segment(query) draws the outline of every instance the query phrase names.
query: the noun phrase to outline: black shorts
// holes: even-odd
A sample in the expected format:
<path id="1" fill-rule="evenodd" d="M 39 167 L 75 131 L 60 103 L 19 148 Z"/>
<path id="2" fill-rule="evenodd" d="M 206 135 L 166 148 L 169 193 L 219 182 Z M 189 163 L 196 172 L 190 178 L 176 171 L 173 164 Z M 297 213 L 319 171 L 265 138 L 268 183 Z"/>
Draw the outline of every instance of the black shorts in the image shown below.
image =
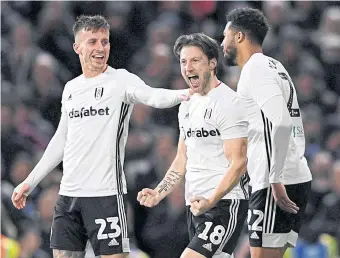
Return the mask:
<path id="1" fill-rule="evenodd" d="M 308 197 L 310 192 L 311 182 L 290 185 L 286 185 L 286 190 L 289 197 L 299 208 L 298 214 L 291 214 L 280 209 L 275 203 L 272 193 L 271 187 L 265 188 L 250 194 L 248 217 L 248 229 L 250 246 L 255 247 L 265 247 L 276 248 L 283 247 L 287 244 L 290 246 L 295 246 L 297 241 L 298 235 L 301 225 L 308 200 Z"/>
<path id="2" fill-rule="evenodd" d="M 188 228 L 190 241 L 188 248 L 192 249 L 208 258 L 213 256 L 214 254 L 218 255 L 222 252 L 231 255 L 235 248 L 246 219 L 248 207 L 248 200 L 228 199 L 224 199 L 219 201 L 215 207 L 203 214 L 197 217 L 192 214 L 190 210 L 190 206 L 187 206 L 187 214 Z"/>
<path id="3" fill-rule="evenodd" d="M 69 197 L 59 195 L 55 208 L 51 231 L 50 245 L 52 249 L 66 250 L 71 251 L 84 251 L 86 246 L 87 240 L 89 240 L 96 256 L 103 255 L 108 255 L 131 252 L 130 251 L 127 225 L 126 208 L 127 208 L 126 197 L 122 195 L 117 195 L 101 197 Z"/>

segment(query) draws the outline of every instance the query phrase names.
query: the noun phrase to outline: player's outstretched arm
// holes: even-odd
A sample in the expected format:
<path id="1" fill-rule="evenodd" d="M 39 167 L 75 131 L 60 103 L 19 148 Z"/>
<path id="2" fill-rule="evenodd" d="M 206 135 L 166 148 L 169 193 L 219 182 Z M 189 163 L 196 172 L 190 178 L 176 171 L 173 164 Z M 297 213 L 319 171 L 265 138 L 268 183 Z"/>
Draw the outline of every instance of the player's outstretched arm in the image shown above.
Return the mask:
<path id="1" fill-rule="evenodd" d="M 175 158 L 163 179 L 158 185 L 155 189 L 146 188 L 139 192 L 137 198 L 141 205 L 148 207 L 153 207 L 157 205 L 163 199 L 173 191 L 180 183 L 184 177 L 186 170 L 186 163 L 187 159 L 186 152 L 186 146 L 183 139 L 181 138 L 178 143 L 178 148 L 177 153 Z"/>
<path id="2" fill-rule="evenodd" d="M 181 102 L 189 99 L 189 89 L 181 90 L 171 90 L 160 88 L 154 88 L 147 86 L 146 86 L 142 88 L 136 88 L 134 94 L 139 103 L 140 103 L 157 108 L 169 108 L 179 104 Z"/>
<path id="3" fill-rule="evenodd" d="M 129 103 L 139 103 L 154 107 L 155 108 L 169 108 L 179 104 L 183 101 L 188 100 L 190 96 L 190 89 L 177 90 L 173 90 L 161 88 L 154 88 L 147 85 L 137 76 L 131 73 L 127 73 L 128 79 L 129 80 L 127 89 L 126 90 L 126 101 Z"/>
<path id="4" fill-rule="evenodd" d="M 238 138 L 223 140 L 223 145 L 224 153 L 230 164 L 223 178 L 218 186 L 215 191 L 213 195 L 206 199 L 202 197 L 194 197 L 190 200 L 191 202 L 191 212 L 196 216 L 198 216 L 215 206 L 217 202 L 221 199 L 233 189 L 237 184 L 245 173 L 247 169 L 247 142 L 248 142 L 246 137 L 241 137 L 243 138 Z"/>
<path id="5" fill-rule="evenodd" d="M 26 179 L 15 188 L 12 195 L 12 203 L 17 209 L 21 209 L 25 207 L 27 197 L 45 176 L 53 169 L 62 161 L 64 148 L 66 140 L 67 130 L 67 117 L 65 113 L 66 112 L 62 112 L 61 118 L 57 129 L 54 135 L 48 145 L 41 159 Z"/>

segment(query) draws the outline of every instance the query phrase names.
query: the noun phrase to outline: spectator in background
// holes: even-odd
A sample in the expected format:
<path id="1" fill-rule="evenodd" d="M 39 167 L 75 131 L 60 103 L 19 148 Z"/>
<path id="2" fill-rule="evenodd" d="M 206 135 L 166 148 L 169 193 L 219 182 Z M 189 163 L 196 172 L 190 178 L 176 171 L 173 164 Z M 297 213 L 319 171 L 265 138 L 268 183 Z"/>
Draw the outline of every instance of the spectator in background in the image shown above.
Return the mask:
<path id="1" fill-rule="evenodd" d="M 332 157 L 329 152 L 322 151 L 324 152 L 318 152 L 314 157 L 311 163 L 311 170 L 313 177 L 310 196 L 309 201 L 307 205 L 306 212 L 306 220 L 308 221 L 312 219 L 316 211 L 320 210 L 320 206 L 323 199 L 330 191 L 330 185 L 329 176 L 333 161 Z"/>
<path id="2" fill-rule="evenodd" d="M 148 85 L 153 85 L 157 88 L 165 88 L 163 87 L 169 88 L 171 79 L 171 75 L 172 69 L 171 71 L 172 55 L 171 48 L 165 44 L 160 43 L 155 45 L 151 51 L 150 62 L 144 66 L 144 68 L 138 75 L 143 78 Z"/>
<path id="3" fill-rule="evenodd" d="M 24 85 L 31 77 L 32 69 L 35 58 L 39 51 L 37 47 L 34 42 L 34 35 L 33 28 L 31 24 L 28 20 L 23 20 L 11 28 L 11 35 L 9 48 L 5 52 L 3 61 L 9 69 L 9 73 L 7 76 L 11 82 L 12 82 L 17 86 Z"/>
<path id="4" fill-rule="evenodd" d="M 24 151 L 29 152 L 27 153 L 33 154 L 33 149 L 30 141 L 20 134 L 16 128 L 13 120 L 15 111 L 14 106 L 7 104 L 2 104 L 1 107 L 1 151 L 4 164 L 5 171 L 9 171 L 12 164 L 17 153 Z M 2 176 L 5 180 L 9 180 L 9 176 L 6 172 Z"/>
<path id="5" fill-rule="evenodd" d="M 331 191 L 323 198 L 319 208 L 315 211 L 316 213 L 312 220 L 309 224 L 309 229 L 312 230 L 308 232 L 309 235 L 313 235 L 317 237 L 323 234 L 328 234 L 336 239 L 338 244 L 337 249 L 340 250 L 340 238 L 339 240 L 340 232 L 340 161 L 336 161 L 333 165 L 330 171 L 328 180 L 329 180 L 330 189 Z"/>
<path id="6" fill-rule="evenodd" d="M 32 96 L 29 100 L 32 103 L 42 112 L 42 118 L 46 119 L 52 122 L 54 128 L 57 128 L 59 121 L 61 106 L 62 85 L 60 80 L 57 77 L 58 69 L 58 65 L 56 61 L 50 54 L 44 53 L 39 53 L 36 59 L 34 64 L 32 78 L 30 82 L 30 88 L 33 89 Z M 33 100 L 37 100 L 34 103 Z"/>
<path id="7" fill-rule="evenodd" d="M 116 2 L 112 1 L 107 3 L 107 7 L 105 12 L 108 19 L 108 23 L 110 24 L 110 36 L 112 44 L 110 50 L 110 64 L 117 69 L 126 67 L 128 60 L 130 60 L 137 46 L 138 41 L 131 33 L 129 29 L 129 19 L 132 9 L 132 2 Z"/>
<path id="8" fill-rule="evenodd" d="M 59 186 L 57 185 L 53 185 L 43 190 L 38 200 L 38 210 L 39 228 L 41 231 L 41 248 L 46 252 L 52 255 L 52 250 L 50 247 L 50 239 L 51 223 L 52 225 L 54 207 L 58 197 Z"/>
<path id="9" fill-rule="evenodd" d="M 56 57 L 59 63 L 63 63 L 63 69 L 59 69 L 59 75 L 62 79 L 62 84 L 66 83 L 72 76 L 70 72 L 80 72 L 80 66 L 77 57 L 73 54 L 73 49 L 69 47 L 73 44 L 73 32 L 69 25 L 74 23 L 75 19 L 70 8 L 71 2 L 61 1 L 50 1 L 45 4 L 39 13 L 37 26 L 38 36 L 37 43 L 41 49 L 51 54 Z"/>
<path id="10" fill-rule="evenodd" d="M 326 76 L 326 82 L 329 88 L 333 89 L 339 96 L 340 90 L 340 76 L 339 72 L 340 66 L 340 16 L 340 6 L 331 6 L 325 8 L 320 20 L 319 29 L 314 33 L 313 38 L 314 43 L 320 47 L 321 54 L 321 61 L 323 62 L 324 66 L 327 71 Z"/>

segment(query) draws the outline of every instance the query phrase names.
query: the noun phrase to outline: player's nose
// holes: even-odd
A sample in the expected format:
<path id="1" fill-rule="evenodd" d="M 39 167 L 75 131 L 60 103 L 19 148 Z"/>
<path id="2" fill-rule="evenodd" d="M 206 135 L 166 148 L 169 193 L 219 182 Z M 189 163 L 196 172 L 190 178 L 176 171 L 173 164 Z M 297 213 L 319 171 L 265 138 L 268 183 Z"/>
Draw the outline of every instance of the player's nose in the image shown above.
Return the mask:
<path id="1" fill-rule="evenodd" d="M 192 70 L 193 72 L 193 66 L 189 63 L 191 62 L 188 62 L 185 67 L 185 69 L 187 73 L 185 74 L 189 75 Z"/>
<path id="2" fill-rule="evenodd" d="M 223 53 L 224 51 L 224 39 L 220 45 L 222 49 Z"/>
<path id="3" fill-rule="evenodd" d="M 96 50 L 99 51 L 104 51 L 104 46 L 102 42 L 98 41 L 97 42 L 97 43 L 95 47 Z"/>

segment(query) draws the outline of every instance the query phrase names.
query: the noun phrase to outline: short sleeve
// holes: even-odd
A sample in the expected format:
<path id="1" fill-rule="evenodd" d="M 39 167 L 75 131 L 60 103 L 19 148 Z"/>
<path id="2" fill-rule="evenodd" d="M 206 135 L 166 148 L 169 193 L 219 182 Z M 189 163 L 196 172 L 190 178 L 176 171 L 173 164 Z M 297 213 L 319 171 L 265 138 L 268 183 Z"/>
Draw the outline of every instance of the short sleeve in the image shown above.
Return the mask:
<path id="1" fill-rule="evenodd" d="M 248 136 L 248 122 L 246 110 L 243 101 L 236 95 L 232 100 L 222 100 L 217 103 L 216 123 L 221 135 L 221 139 L 224 140 L 236 138 L 242 138 Z"/>

